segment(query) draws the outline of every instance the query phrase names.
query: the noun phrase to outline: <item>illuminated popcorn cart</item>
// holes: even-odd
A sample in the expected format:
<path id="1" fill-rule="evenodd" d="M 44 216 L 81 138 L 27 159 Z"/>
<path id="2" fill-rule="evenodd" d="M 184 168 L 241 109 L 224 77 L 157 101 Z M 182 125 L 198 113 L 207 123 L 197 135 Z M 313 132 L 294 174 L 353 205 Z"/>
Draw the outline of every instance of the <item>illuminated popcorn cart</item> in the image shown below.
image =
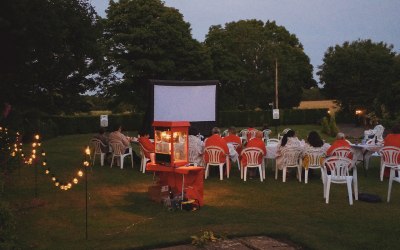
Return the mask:
<path id="1" fill-rule="evenodd" d="M 186 121 L 153 121 L 154 132 L 155 154 L 155 160 L 157 164 L 168 166 L 175 167 L 183 166 L 188 164 L 188 131 L 190 123 Z"/>

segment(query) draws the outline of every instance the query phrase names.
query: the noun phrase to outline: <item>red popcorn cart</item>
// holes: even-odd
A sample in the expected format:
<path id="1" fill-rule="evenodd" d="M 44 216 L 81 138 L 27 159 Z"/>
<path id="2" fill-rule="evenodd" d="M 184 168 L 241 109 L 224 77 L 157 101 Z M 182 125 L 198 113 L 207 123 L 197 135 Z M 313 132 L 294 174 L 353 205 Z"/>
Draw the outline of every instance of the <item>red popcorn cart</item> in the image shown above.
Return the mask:
<path id="1" fill-rule="evenodd" d="M 184 166 L 188 164 L 188 132 L 190 125 L 190 123 L 186 121 L 153 121 L 154 132 L 155 154 L 155 163 L 158 164 L 167 166 L 174 167 Z"/>

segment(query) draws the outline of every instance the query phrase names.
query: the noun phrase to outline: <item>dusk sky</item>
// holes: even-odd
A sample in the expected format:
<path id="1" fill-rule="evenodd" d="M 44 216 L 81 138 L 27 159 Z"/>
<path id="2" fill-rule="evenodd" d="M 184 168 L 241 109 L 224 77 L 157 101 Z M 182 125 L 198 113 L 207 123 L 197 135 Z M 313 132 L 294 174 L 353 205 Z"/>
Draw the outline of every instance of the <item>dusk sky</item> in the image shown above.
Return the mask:
<path id="1" fill-rule="evenodd" d="M 165 0 L 165 5 L 179 10 L 183 15 L 185 21 L 191 24 L 193 38 L 203 42 L 211 25 L 223 25 L 228 22 L 250 19 L 256 19 L 264 21 L 271 20 L 284 27 L 291 33 L 296 35 L 304 47 L 305 53 L 309 56 L 314 68 L 314 74 L 322 63 L 323 56 L 328 47 L 348 41 L 354 41 L 358 39 L 370 39 L 374 42 L 383 42 L 393 45 L 396 52 L 400 52 L 400 0 L 196 0 Z M 90 0 L 99 15 L 105 17 L 105 10 L 108 5 L 109 0 Z"/>

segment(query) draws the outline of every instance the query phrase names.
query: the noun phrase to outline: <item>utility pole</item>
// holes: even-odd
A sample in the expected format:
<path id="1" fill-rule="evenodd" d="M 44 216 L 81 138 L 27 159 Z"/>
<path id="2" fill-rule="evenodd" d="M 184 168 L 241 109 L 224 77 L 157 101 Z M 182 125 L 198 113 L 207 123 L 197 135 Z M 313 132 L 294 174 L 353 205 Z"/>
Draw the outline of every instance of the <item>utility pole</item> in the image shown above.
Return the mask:
<path id="1" fill-rule="evenodd" d="M 275 108 L 278 109 L 279 109 L 278 100 L 278 62 L 276 58 L 275 61 Z"/>

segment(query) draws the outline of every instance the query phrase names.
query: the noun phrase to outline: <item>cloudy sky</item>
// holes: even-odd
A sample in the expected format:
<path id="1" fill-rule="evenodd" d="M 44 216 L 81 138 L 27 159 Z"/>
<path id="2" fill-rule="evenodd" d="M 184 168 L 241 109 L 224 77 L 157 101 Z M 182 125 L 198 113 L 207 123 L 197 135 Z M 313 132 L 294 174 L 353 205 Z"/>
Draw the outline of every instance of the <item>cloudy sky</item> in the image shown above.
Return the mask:
<path id="1" fill-rule="evenodd" d="M 370 39 L 375 42 L 383 42 L 394 45 L 394 51 L 400 53 L 400 0 L 165 0 L 165 5 L 179 10 L 183 15 L 185 21 L 191 24 L 193 37 L 200 41 L 204 40 L 210 26 L 219 24 L 223 25 L 228 22 L 249 19 L 256 19 L 264 21 L 273 20 L 279 25 L 283 26 L 291 33 L 296 35 L 304 47 L 305 53 L 309 56 L 314 68 L 314 73 L 318 70 L 315 68 L 322 64 L 324 53 L 328 47 L 348 41 L 353 41 L 359 39 Z M 109 0 L 91 0 L 92 4 L 100 15 L 104 17 Z"/>

